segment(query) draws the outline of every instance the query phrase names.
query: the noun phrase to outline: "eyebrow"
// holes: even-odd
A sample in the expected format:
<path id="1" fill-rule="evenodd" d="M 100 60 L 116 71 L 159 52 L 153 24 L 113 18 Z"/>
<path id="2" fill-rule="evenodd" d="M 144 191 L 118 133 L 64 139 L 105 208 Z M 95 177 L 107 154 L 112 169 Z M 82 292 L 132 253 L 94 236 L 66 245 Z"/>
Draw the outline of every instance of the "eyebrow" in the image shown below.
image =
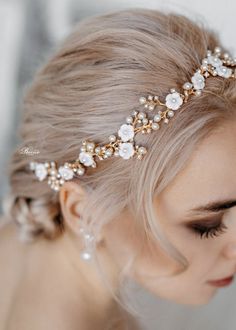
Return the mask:
<path id="1" fill-rule="evenodd" d="M 222 200 L 210 202 L 204 205 L 201 205 L 194 208 L 189 211 L 190 214 L 199 212 L 206 213 L 217 213 L 221 211 L 229 209 L 235 206 L 236 206 L 236 200 L 234 199 L 229 199 L 231 200 L 224 199 L 226 200 Z"/>

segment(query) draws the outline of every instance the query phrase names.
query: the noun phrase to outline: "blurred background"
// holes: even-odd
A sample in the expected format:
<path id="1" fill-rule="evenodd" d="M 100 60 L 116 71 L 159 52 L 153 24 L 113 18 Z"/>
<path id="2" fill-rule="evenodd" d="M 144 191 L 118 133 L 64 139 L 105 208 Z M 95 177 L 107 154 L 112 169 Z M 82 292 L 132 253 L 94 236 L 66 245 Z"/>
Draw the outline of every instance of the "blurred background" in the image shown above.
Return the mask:
<path id="1" fill-rule="evenodd" d="M 235 15 L 236 11 L 236 2 L 229 0 L 218 2 L 211 0 L 190 1 L 186 0 L 167 1 L 155 0 L 89 0 L 85 1 L 79 0 L 0 0 L 0 116 L 0 201 L 9 188 L 7 178 L 5 173 L 7 160 L 17 141 L 16 130 L 21 114 L 20 106 L 24 90 L 31 81 L 35 72 L 53 51 L 58 42 L 64 38 L 69 32 L 74 23 L 87 16 L 130 7 L 137 7 L 158 9 L 179 12 L 195 20 L 203 21 L 212 28 L 218 31 L 224 46 L 228 47 L 231 53 L 236 55 Z M 130 298 L 134 307 L 138 309 L 143 316 L 143 330 L 195 330 L 199 329 L 210 330 L 236 330 L 236 284 L 220 290 L 208 306 L 194 307 L 181 306 L 155 297 L 133 283 L 130 287 Z"/>

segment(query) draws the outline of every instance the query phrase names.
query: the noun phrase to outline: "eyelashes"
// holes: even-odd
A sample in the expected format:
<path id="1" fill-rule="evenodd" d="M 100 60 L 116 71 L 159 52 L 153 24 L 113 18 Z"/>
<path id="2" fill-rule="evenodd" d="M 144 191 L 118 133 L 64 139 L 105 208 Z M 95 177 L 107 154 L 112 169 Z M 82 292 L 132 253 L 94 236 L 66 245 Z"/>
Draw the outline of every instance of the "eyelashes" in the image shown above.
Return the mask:
<path id="1" fill-rule="evenodd" d="M 204 226 L 200 224 L 195 224 L 191 225 L 191 230 L 195 233 L 201 238 L 205 238 L 216 237 L 225 232 L 228 228 L 222 221 L 221 223 L 215 226 L 209 226 L 211 227 Z"/>

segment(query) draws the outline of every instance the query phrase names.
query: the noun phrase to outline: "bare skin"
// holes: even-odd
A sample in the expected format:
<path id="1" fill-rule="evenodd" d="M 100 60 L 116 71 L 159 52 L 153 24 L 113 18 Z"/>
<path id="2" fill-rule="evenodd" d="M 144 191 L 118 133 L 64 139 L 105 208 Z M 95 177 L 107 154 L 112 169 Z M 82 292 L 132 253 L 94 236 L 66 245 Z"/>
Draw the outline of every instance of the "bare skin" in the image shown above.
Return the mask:
<path id="1" fill-rule="evenodd" d="M 236 272 L 236 207 L 234 206 L 217 213 L 190 213 L 190 210 L 199 205 L 205 205 L 211 201 L 227 199 L 236 199 L 236 177 L 235 173 L 236 155 L 236 146 L 235 142 L 236 122 L 232 122 L 223 125 L 216 133 L 207 138 L 198 148 L 182 173 L 176 177 L 174 181 L 155 201 L 155 210 L 166 236 L 187 259 L 190 265 L 183 273 L 170 277 L 166 277 L 179 269 L 179 265 L 164 252 L 158 242 L 153 242 L 153 254 L 144 246 L 134 264 L 130 277 L 157 296 L 182 304 L 193 305 L 207 304 L 219 289 L 210 285 L 207 281 L 228 277 Z M 2 330 L 17 330 L 39 329 L 95 329 L 104 329 L 107 319 L 112 315 L 119 315 L 117 306 L 103 284 L 93 261 L 87 262 L 80 259 L 81 244 L 78 232 L 78 223 L 83 212 L 83 204 L 86 194 L 80 186 L 73 182 L 67 182 L 60 191 L 60 201 L 66 225 L 66 230 L 63 236 L 54 241 L 39 240 L 31 245 L 24 245 L 17 241 L 14 225 L 8 225 L 0 231 L 0 289 L 1 293 L 0 304 L 0 324 L 5 324 Z M 114 291 L 118 289 L 118 274 L 127 261 L 140 246 L 140 238 L 133 225 L 134 220 L 126 209 L 119 218 L 104 227 L 97 249 L 97 253 L 103 265 Z M 206 219 L 211 217 L 213 223 L 223 222 L 229 229 L 215 237 L 201 238 L 188 226 L 193 222 L 206 223 Z M 125 329 L 123 324 L 119 329 Z"/>
<path id="2" fill-rule="evenodd" d="M 68 231 L 58 239 L 51 242 L 43 239 L 31 244 L 22 244 L 17 237 L 17 229 L 14 223 L 5 225 L 0 231 L 0 254 L 1 276 L 0 289 L 1 293 L 0 302 L 0 330 L 26 330 L 57 329 L 62 330 L 95 329 L 102 330 L 106 329 L 109 320 L 114 319 L 114 329 L 125 329 L 125 322 L 119 308 L 110 295 L 104 288 L 102 283 L 96 275 L 92 265 L 87 265 L 86 270 L 90 272 L 89 276 L 77 255 L 76 244 Z M 129 319 L 131 329 L 138 329 L 131 319 Z"/>

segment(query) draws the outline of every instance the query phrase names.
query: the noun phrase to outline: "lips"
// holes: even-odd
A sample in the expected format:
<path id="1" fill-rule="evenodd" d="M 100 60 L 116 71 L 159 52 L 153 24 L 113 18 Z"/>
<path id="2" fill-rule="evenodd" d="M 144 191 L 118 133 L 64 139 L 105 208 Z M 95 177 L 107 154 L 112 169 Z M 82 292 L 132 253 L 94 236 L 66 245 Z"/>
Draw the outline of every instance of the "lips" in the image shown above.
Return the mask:
<path id="1" fill-rule="evenodd" d="M 208 281 L 209 284 L 217 287 L 221 287 L 226 286 L 232 283 L 233 279 L 234 281 L 234 276 L 231 276 L 223 279 L 211 281 Z"/>

